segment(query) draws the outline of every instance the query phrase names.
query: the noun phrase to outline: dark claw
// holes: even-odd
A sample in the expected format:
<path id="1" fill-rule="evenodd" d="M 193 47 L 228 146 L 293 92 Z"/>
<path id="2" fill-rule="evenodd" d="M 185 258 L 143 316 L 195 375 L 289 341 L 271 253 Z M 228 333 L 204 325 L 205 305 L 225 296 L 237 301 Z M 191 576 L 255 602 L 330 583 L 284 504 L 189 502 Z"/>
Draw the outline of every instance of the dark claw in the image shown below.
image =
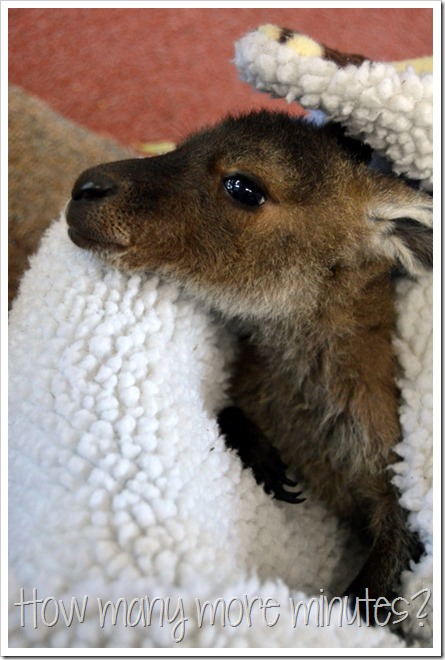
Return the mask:
<path id="1" fill-rule="evenodd" d="M 280 486 L 278 486 L 276 490 L 277 490 L 281 493 L 283 493 L 287 495 L 289 495 L 295 498 L 301 495 L 303 491 L 296 491 L 298 492 L 289 491 Z"/>
<path id="2" fill-rule="evenodd" d="M 269 456 L 269 461 L 261 465 L 253 467 L 253 472 L 258 483 L 263 483 L 266 492 L 271 494 L 275 499 L 287 502 L 293 504 L 305 501 L 305 498 L 299 498 L 303 491 L 292 492 L 285 489 L 284 486 L 295 488 L 298 484 L 298 482 L 286 476 L 284 471 L 288 468 L 281 460 L 275 456 Z M 274 455 L 277 450 L 273 450 Z M 275 461 L 270 459 L 275 458 Z"/>
<path id="3" fill-rule="evenodd" d="M 286 476 L 287 466 L 281 459 L 278 451 L 256 425 L 247 418 L 243 411 L 235 406 L 229 406 L 218 413 L 218 423 L 222 432 L 226 438 L 226 446 L 236 450 L 242 461 L 244 467 L 251 468 L 258 484 L 262 484 L 266 493 L 270 494 L 277 499 L 290 503 L 299 503 L 306 500 L 298 497 L 302 492 L 292 492 L 285 490 L 282 486 L 296 487 L 298 482 Z"/>
<path id="4" fill-rule="evenodd" d="M 296 493 L 292 493 L 281 488 L 278 488 L 273 491 L 274 498 L 283 501 L 290 503 L 300 503 L 304 502 L 307 498 L 300 498 L 297 496 L 301 494 L 301 491 Z"/>
<path id="5" fill-rule="evenodd" d="M 269 461 L 270 462 L 257 465 L 252 467 L 255 478 L 258 484 L 263 484 L 265 492 L 272 495 L 275 499 L 287 502 L 293 504 L 305 501 L 305 498 L 299 498 L 303 491 L 288 491 L 283 486 L 294 487 L 298 486 L 298 482 L 290 479 L 284 473 L 286 468 L 285 464 Z"/>
<path id="6" fill-rule="evenodd" d="M 285 476 L 283 476 L 281 480 L 283 484 L 292 487 L 294 487 L 298 485 L 298 481 L 295 481 Z"/>

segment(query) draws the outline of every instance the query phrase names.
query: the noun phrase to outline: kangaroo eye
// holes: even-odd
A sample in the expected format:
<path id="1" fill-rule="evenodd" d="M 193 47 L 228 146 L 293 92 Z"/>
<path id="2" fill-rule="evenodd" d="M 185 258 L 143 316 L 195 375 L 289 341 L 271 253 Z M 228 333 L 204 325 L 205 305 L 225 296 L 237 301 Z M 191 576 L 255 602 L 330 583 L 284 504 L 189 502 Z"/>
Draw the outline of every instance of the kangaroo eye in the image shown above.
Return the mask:
<path id="1" fill-rule="evenodd" d="M 251 207 L 260 207 L 266 200 L 266 195 L 259 185 L 244 175 L 238 174 L 233 174 L 223 179 L 223 184 L 227 192 L 234 200 L 243 205 Z"/>

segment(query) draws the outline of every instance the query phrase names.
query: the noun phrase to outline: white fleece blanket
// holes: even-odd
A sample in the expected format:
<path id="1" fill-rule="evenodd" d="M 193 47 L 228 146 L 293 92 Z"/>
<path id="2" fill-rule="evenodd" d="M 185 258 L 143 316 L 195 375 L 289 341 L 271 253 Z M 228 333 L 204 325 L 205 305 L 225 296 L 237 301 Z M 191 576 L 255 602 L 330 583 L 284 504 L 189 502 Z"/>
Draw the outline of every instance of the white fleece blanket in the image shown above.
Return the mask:
<path id="1" fill-rule="evenodd" d="M 359 567 L 362 556 L 350 533 L 306 491 L 307 501 L 297 506 L 276 502 L 266 495 L 220 437 L 214 416 L 225 400 L 232 350 L 231 339 L 175 287 L 148 275 L 128 276 L 110 268 L 69 242 L 63 217 L 50 228 L 24 279 L 10 318 L 10 432 L 9 459 L 10 647 L 168 647 L 397 648 L 432 645 L 431 588 L 432 584 L 432 277 L 399 283 L 398 301 L 399 321 L 395 345 L 401 362 L 401 419 L 404 437 L 396 477 L 412 527 L 418 530 L 427 550 L 425 558 L 402 578 L 405 601 L 397 604 L 404 631 L 404 639 L 384 627 L 369 628 L 364 621 L 350 623 L 337 602 L 327 617 L 329 601 L 343 589 Z M 297 613 L 298 602 L 313 603 L 307 621 L 302 606 Z"/>

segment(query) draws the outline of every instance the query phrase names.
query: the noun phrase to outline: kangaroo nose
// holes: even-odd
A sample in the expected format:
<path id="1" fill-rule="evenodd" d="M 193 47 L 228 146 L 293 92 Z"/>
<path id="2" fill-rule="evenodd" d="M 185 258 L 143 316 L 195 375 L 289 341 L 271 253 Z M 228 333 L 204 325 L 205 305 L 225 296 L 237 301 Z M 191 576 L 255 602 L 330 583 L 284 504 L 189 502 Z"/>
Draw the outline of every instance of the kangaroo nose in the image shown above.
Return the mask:
<path id="1" fill-rule="evenodd" d="M 76 201 L 85 200 L 89 200 L 94 201 L 108 196 L 114 193 L 118 189 L 115 183 L 104 177 L 93 178 L 81 179 L 77 181 L 72 191 L 72 200 Z"/>

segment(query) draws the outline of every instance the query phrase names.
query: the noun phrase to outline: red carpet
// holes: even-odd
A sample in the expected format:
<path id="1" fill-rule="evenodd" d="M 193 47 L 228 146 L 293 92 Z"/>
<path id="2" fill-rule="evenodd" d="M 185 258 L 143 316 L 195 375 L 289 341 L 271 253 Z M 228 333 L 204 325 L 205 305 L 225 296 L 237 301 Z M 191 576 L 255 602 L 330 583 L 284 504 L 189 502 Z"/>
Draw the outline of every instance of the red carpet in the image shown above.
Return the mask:
<path id="1" fill-rule="evenodd" d="M 275 23 L 302 31 L 335 48 L 351 52 L 361 52 L 372 59 L 393 60 L 432 54 L 432 9 L 315 9 L 74 9 L 9 9 L 9 53 L 10 81 L 43 98 L 56 110 L 71 119 L 129 145 L 147 141 L 169 139 L 176 140 L 197 127 L 216 120 L 229 111 L 245 110 L 259 106 L 275 108 L 288 107 L 284 101 L 273 101 L 239 81 L 232 63 L 233 43 L 247 31 L 265 23 Z M 298 113 L 298 105 L 291 108 Z"/>

